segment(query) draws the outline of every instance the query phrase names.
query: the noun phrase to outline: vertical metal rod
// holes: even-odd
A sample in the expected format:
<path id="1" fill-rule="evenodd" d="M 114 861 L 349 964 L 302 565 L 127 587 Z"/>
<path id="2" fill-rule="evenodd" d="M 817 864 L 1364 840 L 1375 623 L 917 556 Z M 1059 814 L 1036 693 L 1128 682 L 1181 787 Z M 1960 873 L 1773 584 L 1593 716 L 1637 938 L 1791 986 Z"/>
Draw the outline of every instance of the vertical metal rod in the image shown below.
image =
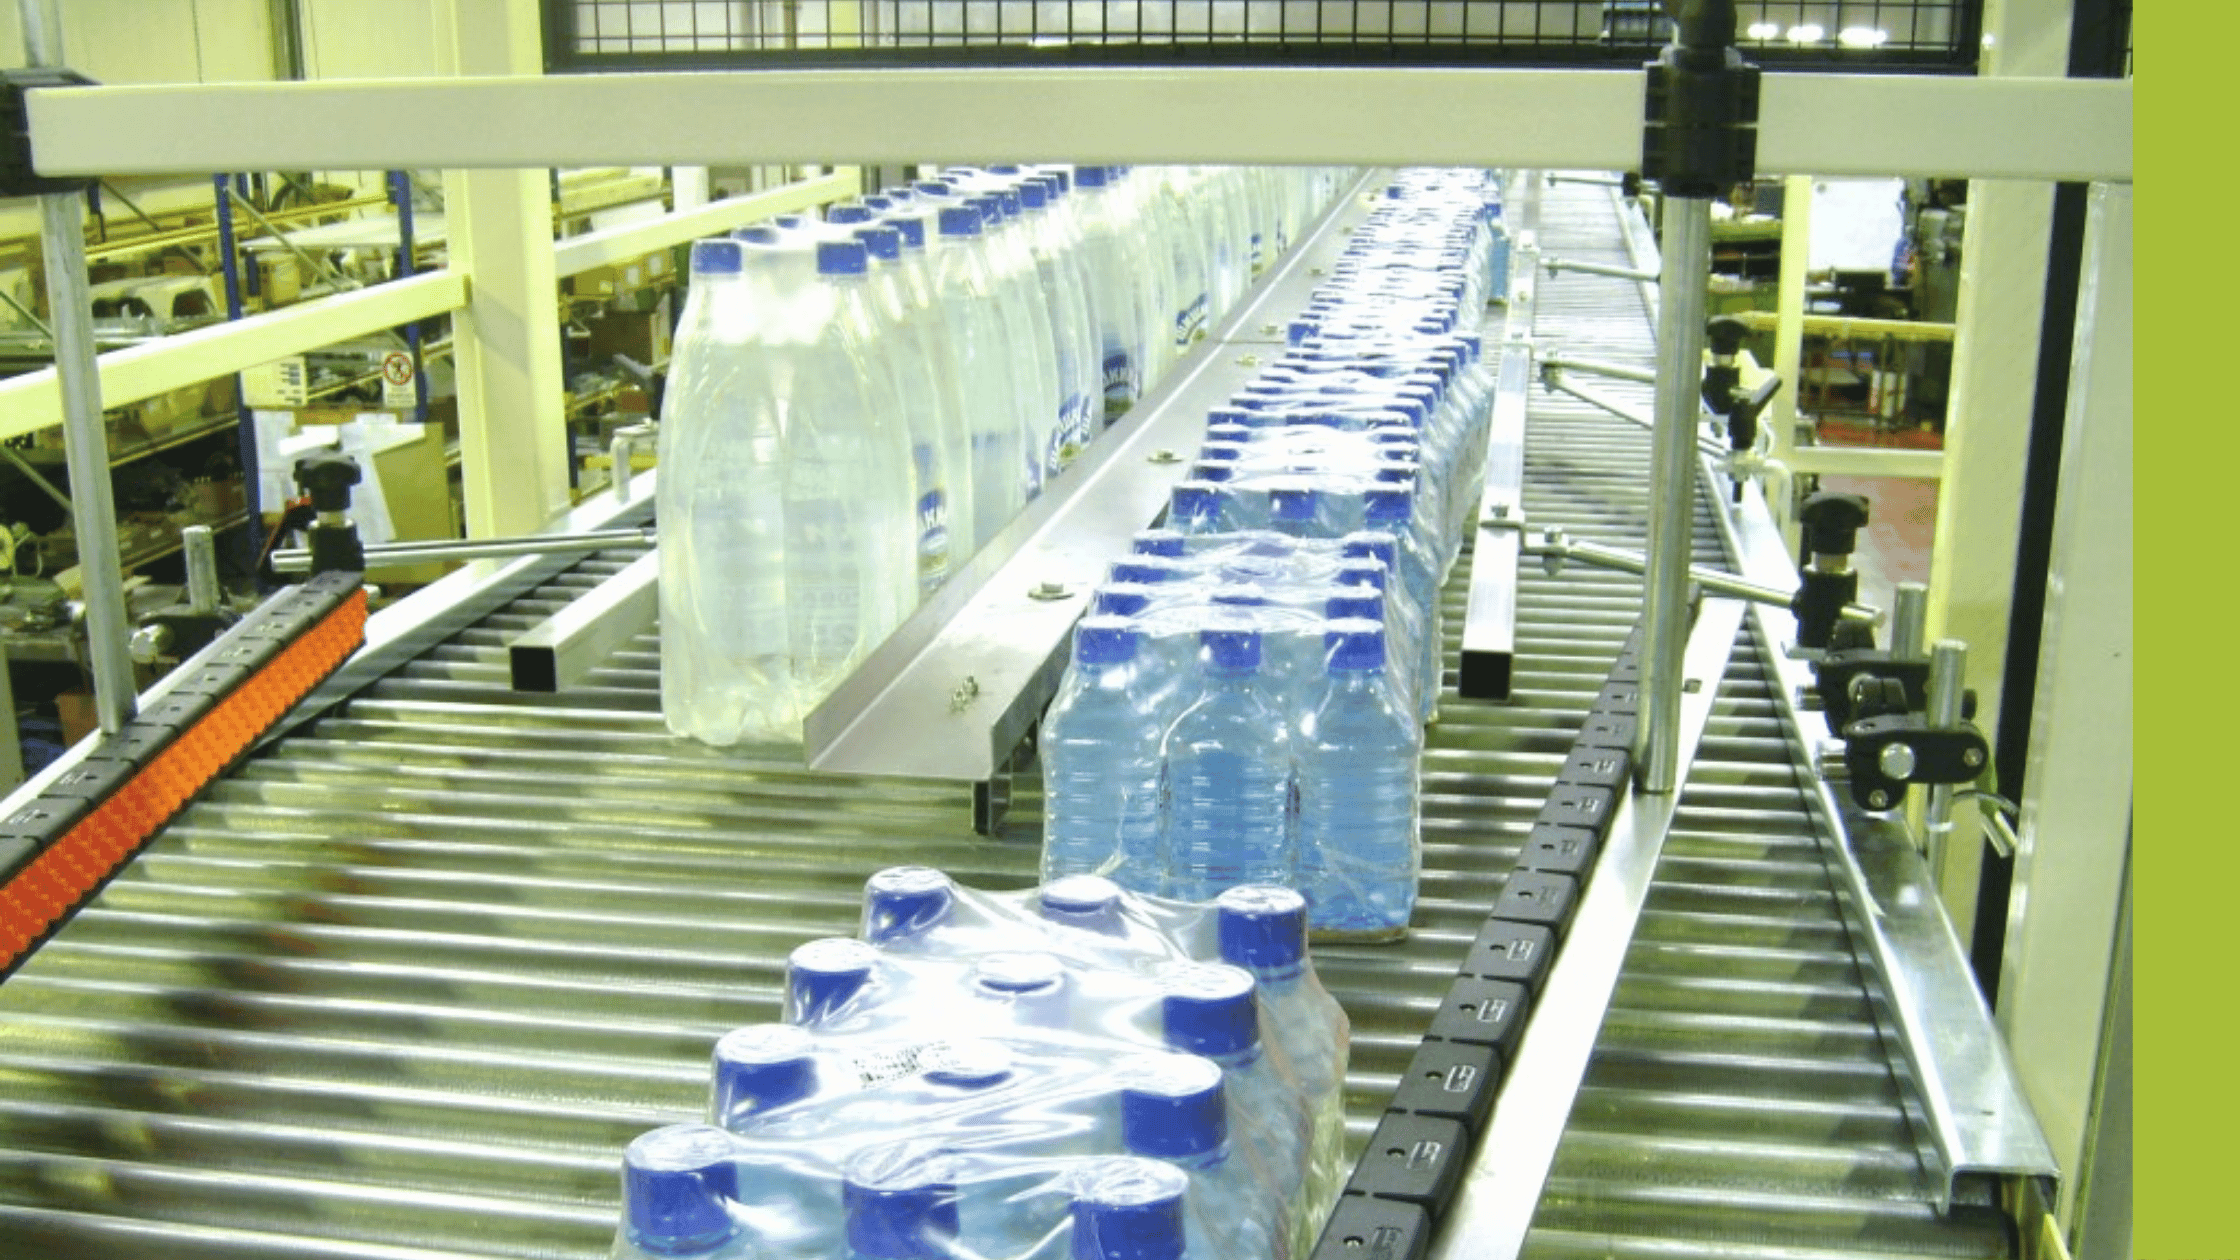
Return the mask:
<path id="1" fill-rule="evenodd" d="M 386 172 L 390 196 L 397 209 L 400 245 L 397 254 L 395 272 L 399 280 L 416 273 L 416 237 L 411 182 L 407 170 Z M 428 415 L 428 389 L 423 352 L 421 325 L 415 322 L 405 326 L 405 340 L 414 368 L 415 423 L 426 423 Z"/>
<path id="2" fill-rule="evenodd" d="M 1967 646 L 1962 640 L 1941 639 L 1933 646 L 1927 692 L 1927 718 L 1932 729 L 1958 725 L 1962 719 Z M 1941 881 L 1945 855 L 1952 828 L 1953 785 L 1932 785 L 1924 815 L 1925 860 L 1932 878 Z"/>
<path id="3" fill-rule="evenodd" d="M 227 175 L 221 173 L 213 175 L 214 212 L 228 320 L 238 320 L 244 315 L 243 282 Z"/>
<path id="4" fill-rule="evenodd" d="M 1902 582 L 1895 587 L 1889 650 L 1892 657 L 1901 660 L 1918 658 L 1924 654 L 1927 608 L 1927 585 L 1916 582 Z"/>
<path id="5" fill-rule="evenodd" d="M 118 733 L 138 710 L 134 671 L 129 651 L 125 600 L 85 252 L 82 198 L 76 191 L 39 196 L 46 282 L 62 402 L 66 460 L 70 478 L 95 706 L 102 731 Z M 28 63 L 42 68 L 62 65 L 63 51 L 59 21 L 42 0 L 18 0 Z"/>
<path id="6" fill-rule="evenodd" d="M 1662 218 L 1658 369 L 1652 456 L 1648 559 L 1643 607 L 1641 788 L 1650 793 L 1670 793 L 1678 782 L 1683 659 L 1689 627 L 1688 594 L 1697 438 L 1702 408 L 1700 395 L 1709 263 L 1709 199 L 1666 198 Z"/>
<path id="7" fill-rule="evenodd" d="M 237 374 L 233 380 L 237 426 L 236 454 L 242 469 L 244 507 L 248 518 L 243 548 L 244 565 L 252 572 L 260 572 L 261 566 L 255 563 L 264 546 L 261 495 L 261 460 L 255 420 Z M 242 262 L 227 174 L 213 175 L 214 216 L 229 321 L 244 318 Z M 247 271 L 247 276 L 256 276 L 254 264 Z"/>
<path id="8" fill-rule="evenodd" d="M 617 499 L 628 500 L 631 494 L 636 442 L 633 435 L 618 434 L 610 441 L 610 481 Z"/>
<path id="9" fill-rule="evenodd" d="M 181 533 L 186 581 L 186 597 L 189 608 L 198 613 L 214 612 L 222 602 L 223 592 L 217 571 L 215 535 L 208 525 L 192 525 L 184 528 Z"/>

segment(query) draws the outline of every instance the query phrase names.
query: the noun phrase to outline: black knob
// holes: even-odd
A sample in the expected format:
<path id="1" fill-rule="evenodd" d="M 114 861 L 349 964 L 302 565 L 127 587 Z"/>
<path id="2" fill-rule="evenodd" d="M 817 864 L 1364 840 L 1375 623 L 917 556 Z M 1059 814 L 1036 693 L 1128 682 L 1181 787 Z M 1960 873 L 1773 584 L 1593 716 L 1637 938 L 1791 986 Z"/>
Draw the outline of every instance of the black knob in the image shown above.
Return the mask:
<path id="1" fill-rule="evenodd" d="M 1709 321 L 1707 329 L 1707 341 L 1711 354 L 1718 356 L 1733 356 L 1739 352 L 1750 330 L 1743 320 L 1730 315 L 1722 315 Z"/>
<path id="2" fill-rule="evenodd" d="M 1869 517 L 1869 503 L 1863 496 L 1823 491 L 1810 496 L 1800 510 L 1799 518 L 1806 531 L 1807 550 L 1814 555 L 1848 556 L 1855 550 L 1857 532 L 1867 524 Z"/>
<path id="3" fill-rule="evenodd" d="M 336 450 L 329 449 L 315 452 L 298 459 L 295 469 L 296 482 L 310 495 L 314 509 L 320 512 L 339 512 L 349 510 L 351 499 L 351 488 L 363 479 L 360 468 L 355 458 Z"/>

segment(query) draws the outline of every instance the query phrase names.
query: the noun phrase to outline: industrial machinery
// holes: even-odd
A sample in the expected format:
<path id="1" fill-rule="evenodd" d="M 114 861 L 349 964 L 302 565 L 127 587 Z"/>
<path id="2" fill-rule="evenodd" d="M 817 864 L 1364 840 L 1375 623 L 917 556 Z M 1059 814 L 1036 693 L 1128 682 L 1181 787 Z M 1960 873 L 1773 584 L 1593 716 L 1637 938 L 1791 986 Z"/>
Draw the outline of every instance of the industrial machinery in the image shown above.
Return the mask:
<path id="1" fill-rule="evenodd" d="M 1373 171 L 1174 373 L 892 637 L 809 721 L 806 747 L 718 751 L 673 739 L 663 726 L 646 588 L 654 481 L 617 450 L 617 487 L 366 621 L 358 643 L 339 467 L 315 468 L 328 571 L 203 649 L 140 712 L 112 700 L 105 742 L 10 798 L 0 854 L 15 864 L 81 844 L 69 902 L 15 939 L 0 997 L 0 1239 L 38 1256 L 601 1256 L 613 1235 L 617 1152 L 642 1129 L 700 1113 L 706 1054 L 722 1031 L 775 1016 L 787 951 L 854 923 L 863 877 L 898 860 L 937 866 L 981 887 L 1031 881 L 1038 833 L 1032 730 L 1084 591 L 1129 532 L 1150 523 L 1205 407 L 1283 340 L 1282 328 L 1360 216 Z M 1933 821 L 1981 768 L 1954 644 L 1926 645 L 1914 609 L 1853 610 L 1847 504 L 1812 509 L 1804 575 L 1738 458 L 1734 432 L 1703 428 L 1705 234 L 1691 236 L 1690 87 L 1666 81 L 1665 252 L 1613 180 L 1518 180 L 1509 304 L 1483 330 L 1501 374 L 1479 531 L 1445 594 L 1449 694 L 1424 751 L 1425 872 L 1416 923 L 1404 944 L 1320 949 L 1316 966 L 1353 1019 L 1347 1130 L 1356 1173 L 1316 1257 L 1815 1254 L 2012 1256 L 2041 1230 L 2058 1174 L 1899 809 L 1916 785 Z M 123 819 L 105 792 L 191 744 L 204 772 Z M 1603 403 L 1542 386 L 1539 343 L 1615 369 Z M 229 674 L 285 664 L 289 682 L 246 715 Z M 1717 376 L 1726 425 L 1766 401 Z M 1552 852 L 1546 823 L 1589 839 Z M 226 744 L 200 724 L 237 713 Z M 1655 405 L 1650 433 L 1621 414 Z M 1580 264 L 1546 276 L 1543 252 Z"/>

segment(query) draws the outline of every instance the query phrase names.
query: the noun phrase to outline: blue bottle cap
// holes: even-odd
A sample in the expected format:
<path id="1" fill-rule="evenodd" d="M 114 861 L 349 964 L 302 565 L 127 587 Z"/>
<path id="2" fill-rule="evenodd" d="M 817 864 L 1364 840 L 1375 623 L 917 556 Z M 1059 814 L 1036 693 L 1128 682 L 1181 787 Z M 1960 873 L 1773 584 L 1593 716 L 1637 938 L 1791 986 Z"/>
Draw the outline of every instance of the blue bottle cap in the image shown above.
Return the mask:
<path id="1" fill-rule="evenodd" d="M 1233 480 L 1237 474 L 1237 470 L 1231 463 L 1224 461 L 1206 461 L 1202 460 L 1193 464 L 1189 474 L 1192 480 L 1217 483 L 1223 483 Z"/>
<path id="2" fill-rule="evenodd" d="M 998 192 L 996 196 L 1007 220 L 1018 218 L 1023 212 L 1022 193 L 1016 189 L 1006 189 Z"/>
<path id="3" fill-rule="evenodd" d="M 1244 607 L 1266 607 L 1270 601 L 1264 589 L 1254 583 L 1246 582 L 1238 585 L 1215 591 L 1210 598 L 1210 603 L 1221 606 Z"/>
<path id="4" fill-rule="evenodd" d="M 730 234 L 732 239 L 758 245 L 773 245 L 779 243 L 781 237 L 777 228 L 766 224 L 760 224 L 737 229 Z"/>
<path id="5" fill-rule="evenodd" d="M 1058 195 L 1062 196 L 1070 194 L 1072 186 L 1072 178 L 1065 169 L 1054 169 L 1046 173 L 1045 178 L 1054 182 Z"/>
<path id="6" fill-rule="evenodd" d="M 1386 665 L 1386 643 L 1382 626 L 1365 620 L 1348 620 L 1333 624 L 1325 633 L 1328 668 L 1331 672 L 1354 672 L 1380 670 Z"/>
<path id="7" fill-rule="evenodd" d="M 1374 488 L 1365 493 L 1366 519 L 1372 524 L 1406 524 L 1411 517 L 1413 506 L 1413 491 L 1406 489 Z"/>
<path id="8" fill-rule="evenodd" d="M 1359 561 L 1341 565 L 1336 574 L 1338 585 L 1372 588 L 1381 593 L 1386 591 L 1390 573 L 1389 568 L 1381 562 Z"/>
<path id="9" fill-rule="evenodd" d="M 998 1041 L 971 1038 L 937 1043 L 920 1056 L 920 1070 L 925 1079 L 933 1083 L 954 1088 L 976 1090 L 992 1088 L 1009 1079 L 1013 1071 L 1013 1057 L 1009 1049 Z"/>
<path id="10" fill-rule="evenodd" d="M 1184 1202 L 1190 1179 L 1182 1170 L 1156 1160 L 1123 1157 L 1098 1160 L 1078 1175 L 1072 1207 L 1072 1260 L 1182 1260 L 1185 1247 Z"/>
<path id="11" fill-rule="evenodd" d="M 870 256 L 885 261 L 899 260 L 902 244 L 901 232 L 890 226 L 864 226 L 856 229 L 854 234 L 864 245 Z"/>
<path id="12" fill-rule="evenodd" d="M 1076 627 L 1074 645 L 1074 661 L 1085 666 L 1099 666 L 1123 663 L 1134 659 L 1138 645 L 1137 630 L 1122 615 L 1093 615 L 1083 619 Z M 1107 612 L 1100 608 L 1100 614 Z"/>
<path id="13" fill-rule="evenodd" d="M 788 231 L 799 230 L 804 224 L 804 217 L 798 214 L 787 214 L 774 217 L 772 221 L 780 228 Z"/>
<path id="14" fill-rule="evenodd" d="M 1251 973 L 1231 965 L 1188 962 L 1166 964 L 1159 971 L 1166 1046 L 1172 1049 L 1221 1061 L 1256 1052 L 1259 1040 L 1257 1021 L 1256 982 Z"/>
<path id="15" fill-rule="evenodd" d="M 842 1179 L 847 1243 L 852 1255 L 866 1260 L 950 1260 L 960 1230 L 955 1162 L 924 1140 L 868 1147 L 849 1160 Z"/>
<path id="16" fill-rule="evenodd" d="M 1065 982 L 1065 970 L 1062 962 L 1053 955 L 1024 951 L 996 951 L 981 955 L 972 968 L 972 983 L 977 990 L 985 995 L 1007 997 L 1049 996 L 1061 990 Z"/>
<path id="17" fill-rule="evenodd" d="M 634 1139 L 626 1149 L 623 1162 L 622 1188 L 630 1237 L 641 1249 L 656 1253 L 710 1251 L 739 1232 L 728 1207 L 738 1193 L 733 1140 L 725 1131 L 708 1125 L 684 1124 L 655 1129 Z"/>
<path id="18" fill-rule="evenodd" d="M 1208 409 L 1207 418 L 1209 426 L 1225 424 L 1250 425 L 1252 413 L 1248 409 L 1232 405 Z"/>
<path id="19" fill-rule="evenodd" d="M 1308 913 L 1306 899 L 1295 890 L 1273 885 L 1243 885 L 1226 890 L 1217 898 L 1219 946 L 1225 962 L 1265 976 L 1284 977 L 1298 973 L 1307 950 Z"/>
<path id="20" fill-rule="evenodd" d="M 887 219 L 886 224 L 896 229 L 900 233 L 905 249 L 922 249 L 925 244 L 925 224 L 923 218 L 918 215 L 898 212 Z"/>
<path id="21" fill-rule="evenodd" d="M 945 873 L 923 866 L 897 866 L 876 872 L 866 881 L 864 938 L 872 942 L 883 943 L 917 936 L 947 918 L 955 900 L 954 884 Z"/>
<path id="22" fill-rule="evenodd" d="M 913 187 L 916 192 L 931 197 L 947 197 L 953 194 L 953 185 L 943 181 L 918 181 Z"/>
<path id="23" fill-rule="evenodd" d="M 1205 649 L 1209 666 L 1218 670 L 1250 672 L 1259 668 L 1262 654 L 1261 636 L 1257 631 L 1248 629 L 1208 629 L 1200 632 L 1201 646 Z"/>
<path id="24" fill-rule="evenodd" d="M 1133 617 L 1149 606 L 1152 592 L 1148 586 L 1130 583 L 1126 584 L 1108 584 L 1098 589 L 1092 598 L 1092 613 L 1121 617 Z"/>
<path id="25" fill-rule="evenodd" d="M 1186 550 L 1186 536 L 1176 531 L 1160 529 L 1139 531 L 1133 540 L 1132 549 L 1138 555 L 1178 558 L 1184 555 Z"/>
<path id="26" fill-rule="evenodd" d="M 856 939 L 835 937 L 811 941 L 794 949 L 788 959 L 787 984 L 788 1020 L 799 1024 L 814 1024 L 831 1018 L 846 1007 L 868 983 L 878 954 L 874 947 Z"/>
<path id="27" fill-rule="evenodd" d="M 1005 221 L 1008 216 L 1002 198 L 991 195 L 982 195 L 968 199 L 967 204 L 977 211 L 986 225 L 993 226 L 998 225 Z"/>
<path id="28" fill-rule="evenodd" d="M 1217 515 L 1220 503 L 1220 491 L 1216 484 L 1203 482 L 1183 482 L 1175 486 L 1172 490 L 1170 516 L 1180 520 L 1209 520 Z"/>
<path id="29" fill-rule="evenodd" d="M 1047 921 L 1110 935 L 1123 935 L 1125 928 L 1122 916 L 1123 894 L 1119 885 L 1101 876 L 1081 874 L 1063 877 L 1045 884 L 1040 890 L 1038 899 L 1041 916 Z"/>
<path id="30" fill-rule="evenodd" d="M 1271 489 L 1270 494 L 1273 519 L 1289 524 L 1308 524 L 1314 520 L 1320 501 L 1319 493 L 1313 487 L 1282 487 Z"/>
<path id="31" fill-rule="evenodd" d="M 811 1096 L 818 1087 L 812 1037 L 805 1029 L 785 1024 L 755 1024 L 736 1029 L 720 1038 L 713 1051 L 713 1116 L 720 1126 L 734 1130 L 767 1112 Z"/>
<path id="32" fill-rule="evenodd" d="M 1041 182 L 1034 180 L 1025 180 L 1017 188 L 1017 196 L 1024 208 L 1030 210 L 1040 210 L 1046 207 L 1050 199 L 1048 190 Z"/>
<path id="33" fill-rule="evenodd" d="M 1129 1153 L 1167 1159 L 1191 1159 L 1218 1151 L 1228 1137 L 1223 1074 L 1218 1064 L 1197 1055 L 1168 1052 L 1136 1055 L 1118 1065 L 1123 1145 Z"/>
<path id="34" fill-rule="evenodd" d="M 1382 623 L 1384 616 L 1384 602 L 1382 594 L 1351 594 L 1334 596 L 1327 599 L 1325 605 L 1325 617 L 1332 620 L 1351 618 L 1368 619 Z"/>
<path id="35" fill-rule="evenodd" d="M 1375 471 L 1376 480 L 1380 483 L 1405 485 L 1412 488 L 1418 474 L 1419 466 L 1414 460 L 1387 460 L 1377 465 Z"/>
<path id="36" fill-rule="evenodd" d="M 817 269 L 819 276 L 866 275 L 868 268 L 868 252 L 862 243 L 855 241 L 828 241 L 817 243 Z"/>
<path id="37" fill-rule="evenodd" d="M 941 237 L 976 237 L 982 234 L 981 214 L 971 206 L 945 206 L 939 211 L 938 230 Z"/>
<path id="38" fill-rule="evenodd" d="M 873 211 L 867 205 L 855 204 L 837 204 L 828 208 L 825 218 L 828 223 L 845 225 L 869 223 L 873 216 Z"/>
<path id="39" fill-rule="evenodd" d="M 1006 176 L 1013 176 L 1021 174 L 1023 168 L 1017 164 L 996 164 L 985 168 L 989 173 Z"/>
<path id="40" fill-rule="evenodd" d="M 694 275 L 735 275 L 741 270 L 743 253 L 738 242 L 724 239 L 695 240 L 691 254 L 691 270 Z"/>
<path id="41" fill-rule="evenodd" d="M 1105 188 L 1110 178 L 1110 168 L 1102 166 L 1075 166 L 1073 173 L 1074 182 L 1084 188 Z"/>
<path id="42" fill-rule="evenodd" d="M 862 197 L 862 203 L 876 214 L 883 215 L 895 209 L 898 204 L 896 197 L 883 194 L 875 194 Z"/>
<path id="43" fill-rule="evenodd" d="M 1162 557 L 1145 557 L 1140 559 L 1116 562 L 1111 566 L 1110 576 L 1113 583 L 1151 585 L 1181 580 L 1188 575 L 1183 566 Z"/>
<path id="44" fill-rule="evenodd" d="M 1397 552 L 1397 536 L 1390 532 L 1380 530 L 1376 531 L 1358 531 L 1348 534 L 1341 541 L 1343 557 L 1357 559 L 1374 559 L 1389 567 L 1394 563 Z"/>

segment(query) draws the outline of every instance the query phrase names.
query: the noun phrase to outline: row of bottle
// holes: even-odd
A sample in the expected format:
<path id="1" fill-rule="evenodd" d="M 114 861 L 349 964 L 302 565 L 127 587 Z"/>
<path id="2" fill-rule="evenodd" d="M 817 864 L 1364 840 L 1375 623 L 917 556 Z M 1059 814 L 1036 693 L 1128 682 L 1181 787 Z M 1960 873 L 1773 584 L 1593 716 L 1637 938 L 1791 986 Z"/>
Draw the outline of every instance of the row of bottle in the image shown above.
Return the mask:
<path id="1" fill-rule="evenodd" d="M 1424 171 L 1399 176 L 1309 302 L 1290 350 L 1209 415 L 1206 444 L 1172 498 L 1166 529 L 1141 535 L 1077 627 L 1072 665 L 1043 724 L 1045 877 L 1090 871 L 1142 890 L 1201 900 L 1242 882 L 1286 884 L 1306 895 L 1319 934 L 1366 941 L 1404 935 L 1418 889 L 1421 724 L 1436 718 L 1443 632 L 1438 596 L 1477 504 L 1493 390 L 1474 329 L 1494 265 L 1499 183 L 1483 172 Z"/>
<path id="2" fill-rule="evenodd" d="M 867 889 L 863 937 L 810 941 L 788 959 L 784 1024 L 754 1025 L 726 1034 L 714 1048 L 708 1124 L 666 1126 L 634 1141 L 623 1159 L 624 1216 L 613 1255 L 778 1260 L 1272 1260 L 1305 1254 L 1342 1177 L 1346 1017 L 1316 980 L 1306 952 L 1305 900 L 1283 888 L 1234 888 L 1212 908 L 1137 897 L 1093 876 L 1057 881 L 1021 895 L 976 893 L 927 868 L 900 867 L 875 874 Z"/>
<path id="3" fill-rule="evenodd" d="M 800 720 L 954 569 L 990 539 L 1232 303 L 1332 194 L 1339 172 L 1323 168 L 968 167 L 830 209 L 822 221 L 789 216 L 693 246 L 690 293 L 678 328 L 663 416 L 659 496 L 664 711 L 672 730 L 715 744 L 798 739 Z"/>

